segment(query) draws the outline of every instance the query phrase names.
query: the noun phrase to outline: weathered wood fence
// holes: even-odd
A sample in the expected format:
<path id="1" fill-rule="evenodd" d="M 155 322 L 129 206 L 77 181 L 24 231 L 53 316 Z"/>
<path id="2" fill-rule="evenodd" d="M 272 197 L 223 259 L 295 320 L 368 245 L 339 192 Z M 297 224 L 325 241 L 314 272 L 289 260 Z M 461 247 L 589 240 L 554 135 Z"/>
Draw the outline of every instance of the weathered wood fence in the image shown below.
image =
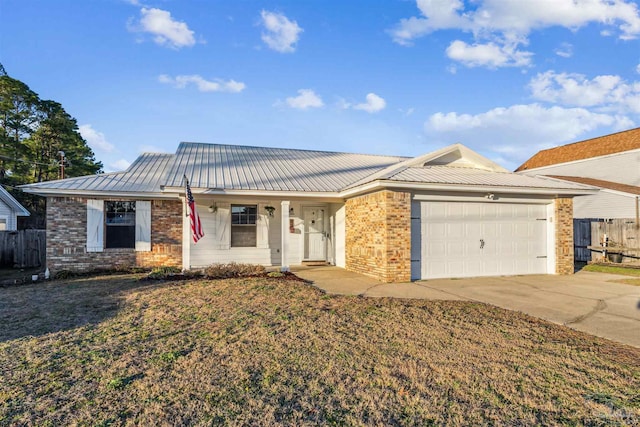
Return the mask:
<path id="1" fill-rule="evenodd" d="M 46 230 L 20 230 L 18 231 L 0 231 L 0 266 L 5 267 L 27 268 L 44 267 L 46 264 Z"/>
<path id="2" fill-rule="evenodd" d="M 607 220 L 597 219 L 578 219 L 574 221 L 574 239 L 575 257 L 576 261 L 581 261 L 602 260 L 602 252 L 588 250 L 586 246 L 597 247 L 602 247 L 604 240 L 604 235 L 608 236 L 608 246 L 616 249 L 609 252 L 622 253 L 622 263 L 640 263 L 640 231 L 634 219 L 611 219 Z"/>

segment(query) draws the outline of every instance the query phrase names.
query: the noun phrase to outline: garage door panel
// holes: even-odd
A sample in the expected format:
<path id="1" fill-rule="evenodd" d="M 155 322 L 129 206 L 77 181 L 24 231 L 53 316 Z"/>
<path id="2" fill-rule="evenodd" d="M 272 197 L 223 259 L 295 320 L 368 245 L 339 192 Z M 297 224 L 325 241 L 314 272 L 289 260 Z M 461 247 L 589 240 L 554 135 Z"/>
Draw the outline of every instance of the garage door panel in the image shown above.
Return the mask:
<path id="1" fill-rule="evenodd" d="M 461 277 L 525 274 L 546 274 L 546 220 L 546 205 L 454 202 L 420 202 L 421 246 L 420 259 L 422 278 Z"/>

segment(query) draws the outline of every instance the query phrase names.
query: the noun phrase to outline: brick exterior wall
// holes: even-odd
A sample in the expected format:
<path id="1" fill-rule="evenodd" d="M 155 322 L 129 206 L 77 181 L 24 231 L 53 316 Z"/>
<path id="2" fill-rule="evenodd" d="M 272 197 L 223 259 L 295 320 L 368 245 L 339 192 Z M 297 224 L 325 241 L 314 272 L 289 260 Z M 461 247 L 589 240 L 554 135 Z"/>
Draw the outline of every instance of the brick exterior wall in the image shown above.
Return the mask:
<path id="1" fill-rule="evenodd" d="M 376 192 L 346 200 L 346 269 L 372 277 L 383 282 L 405 282 L 411 280 L 411 193 L 386 190 Z"/>
<path id="2" fill-rule="evenodd" d="M 555 220 L 556 256 L 556 274 L 568 275 L 574 273 L 574 253 L 573 230 L 573 198 L 559 198 L 555 200 Z"/>
<path id="3" fill-rule="evenodd" d="M 151 252 L 137 252 L 133 249 L 106 249 L 102 252 L 86 252 L 86 225 L 87 221 L 86 198 L 70 197 L 48 197 L 47 202 L 47 265 L 52 273 L 62 270 L 84 271 L 125 267 L 182 266 L 182 205 L 181 201 L 164 200 L 151 201 Z"/>

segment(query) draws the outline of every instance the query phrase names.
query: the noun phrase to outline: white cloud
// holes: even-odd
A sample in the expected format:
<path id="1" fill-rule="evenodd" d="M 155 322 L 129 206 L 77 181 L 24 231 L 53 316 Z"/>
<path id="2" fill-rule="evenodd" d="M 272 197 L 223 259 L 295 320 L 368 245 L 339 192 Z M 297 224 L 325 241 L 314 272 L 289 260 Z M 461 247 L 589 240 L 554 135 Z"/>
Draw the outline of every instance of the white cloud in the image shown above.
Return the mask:
<path id="1" fill-rule="evenodd" d="M 143 144 L 143 145 L 138 146 L 138 152 L 141 153 L 169 153 L 172 151 L 170 151 L 165 148 L 147 144 Z"/>
<path id="2" fill-rule="evenodd" d="M 495 68 L 507 66 L 515 66 L 517 67 L 530 65 L 532 53 L 524 51 L 519 51 L 515 46 L 503 45 L 502 46 L 492 42 L 485 44 L 475 44 L 471 45 L 459 40 L 455 40 L 449 46 L 446 51 L 448 57 L 453 60 L 458 61 L 469 67 L 483 66 L 490 68 Z"/>
<path id="3" fill-rule="evenodd" d="M 361 110 L 365 111 L 369 113 L 374 113 L 378 112 L 382 110 L 386 107 L 386 103 L 384 99 L 374 93 L 370 93 L 366 95 L 366 102 L 357 104 L 353 106 L 354 109 Z"/>
<path id="4" fill-rule="evenodd" d="M 640 74 L 640 64 L 638 64 L 635 69 L 636 73 Z"/>
<path id="5" fill-rule="evenodd" d="M 79 126 L 79 131 L 82 136 L 87 142 L 90 147 L 95 151 L 98 151 L 106 153 L 113 151 L 114 145 L 108 142 L 104 134 L 92 128 L 92 124 L 85 124 Z"/>
<path id="6" fill-rule="evenodd" d="M 425 132 L 432 138 L 436 138 L 451 143 L 458 141 L 470 145 L 477 149 L 483 149 L 499 153 L 513 166 L 523 161 L 534 152 L 543 148 L 577 139 L 582 134 L 604 126 L 625 129 L 633 126 L 633 122 L 626 116 L 596 113 L 583 108 L 565 108 L 557 106 L 547 107 L 537 104 L 526 104 L 494 109 L 478 114 L 461 114 L 454 112 L 445 113 L 441 112 L 431 115 L 425 123 Z"/>
<path id="7" fill-rule="evenodd" d="M 320 96 L 317 95 L 313 90 L 309 89 L 301 89 L 297 91 L 299 96 L 294 97 L 290 97 L 286 98 L 286 104 L 292 108 L 305 110 L 309 108 L 318 108 L 324 106 L 324 104 Z"/>
<path id="8" fill-rule="evenodd" d="M 155 43 L 162 46 L 167 46 L 176 49 L 192 46 L 196 43 L 194 33 L 185 22 L 174 20 L 169 12 L 161 9 L 153 8 L 142 8 L 140 11 L 141 16 L 138 23 L 129 26 L 129 31 L 144 32 L 152 34 Z"/>
<path id="9" fill-rule="evenodd" d="M 573 45 L 569 43 L 564 42 L 557 48 L 554 50 L 555 54 L 564 58 L 569 58 L 573 56 Z"/>
<path id="10" fill-rule="evenodd" d="M 581 74 L 556 73 L 552 70 L 539 74 L 532 78 L 529 84 L 533 99 L 570 106 L 595 107 L 603 111 L 616 111 L 620 113 L 632 112 L 640 113 L 640 82 L 627 82 L 618 75 L 602 75 L 589 79 Z"/>
<path id="11" fill-rule="evenodd" d="M 389 32 L 395 42 L 402 45 L 411 45 L 415 39 L 439 30 L 456 30 L 471 33 L 475 41 L 472 46 L 487 46 L 492 43 L 501 47 L 509 47 L 509 52 L 530 56 L 528 52 L 519 52 L 517 46 L 528 43 L 528 36 L 532 31 L 555 26 L 576 30 L 583 26 L 593 23 L 606 27 L 603 31 L 617 31 L 620 39 L 634 39 L 640 34 L 640 14 L 637 6 L 633 1 L 625 0 L 480 0 L 474 2 L 464 2 L 460 0 L 416 0 L 421 16 L 403 19 L 393 28 Z M 528 61 L 499 61 L 487 61 L 488 66 L 528 65 Z M 479 65 L 483 62 L 463 61 L 468 65 L 475 64 Z M 494 48 L 493 57 L 500 57 Z M 472 54 L 468 49 L 464 52 Z"/>
<path id="12" fill-rule="evenodd" d="M 295 51 L 295 44 L 299 41 L 300 34 L 304 30 L 294 21 L 290 21 L 285 15 L 274 12 L 263 11 L 261 11 L 262 24 L 266 31 L 262 33 L 262 40 L 269 48 L 282 53 L 290 53 Z"/>
<path id="13" fill-rule="evenodd" d="M 118 160 L 113 162 L 109 164 L 110 168 L 114 171 L 121 171 L 125 170 L 129 167 L 131 163 L 125 159 L 120 159 Z"/>
<path id="14" fill-rule="evenodd" d="M 224 81 L 223 79 L 207 80 L 199 75 L 180 75 L 173 77 L 164 74 L 157 77 L 160 83 L 173 85 L 175 88 L 182 89 L 191 84 L 195 85 L 200 92 L 226 92 L 237 93 L 242 91 L 247 87 L 244 83 L 233 80 Z"/>

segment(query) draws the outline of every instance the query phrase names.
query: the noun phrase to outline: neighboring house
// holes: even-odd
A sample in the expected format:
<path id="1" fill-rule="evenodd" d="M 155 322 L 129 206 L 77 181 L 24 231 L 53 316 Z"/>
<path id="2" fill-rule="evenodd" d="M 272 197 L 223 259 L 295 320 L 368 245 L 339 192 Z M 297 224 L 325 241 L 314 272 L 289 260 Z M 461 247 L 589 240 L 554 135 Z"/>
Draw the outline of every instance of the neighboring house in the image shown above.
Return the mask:
<path id="1" fill-rule="evenodd" d="M 326 262 L 388 282 L 435 278 L 546 273 L 572 274 L 573 270 L 572 203 L 575 195 L 593 194 L 595 190 L 587 185 L 516 175 L 458 143 L 415 158 L 181 142 L 175 154 L 142 154 L 126 171 L 24 185 L 22 190 L 47 197 L 47 264 L 52 271 L 64 269 L 90 269 L 123 265 L 175 265 L 186 269 L 203 267 L 216 262 L 243 262 L 288 267 L 309 261 Z M 185 203 L 184 174 L 189 180 L 204 229 L 205 236 L 194 245 Z"/>
<path id="2" fill-rule="evenodd" d="M 1 186 L 0 187 L 0 231 L 10 231 L 17 230 L 17 216 L 28 216 L 30 215 L 29 211 L 22 206 L 16 199 Z"/>
<path id="3" fill-rule="evenodd" d="M 602 189 L 597 194 L 576 199 L 574 205 L 574 215 L 575 219 L 586 218 L 612 219 L 617 218 L 635 218 L 640 192 L 640 128 L 630 130 L 540 151 L 516 169 L 517 173 L 533 176 L 547 176 L 568 181 L 591 185 Z"/>

